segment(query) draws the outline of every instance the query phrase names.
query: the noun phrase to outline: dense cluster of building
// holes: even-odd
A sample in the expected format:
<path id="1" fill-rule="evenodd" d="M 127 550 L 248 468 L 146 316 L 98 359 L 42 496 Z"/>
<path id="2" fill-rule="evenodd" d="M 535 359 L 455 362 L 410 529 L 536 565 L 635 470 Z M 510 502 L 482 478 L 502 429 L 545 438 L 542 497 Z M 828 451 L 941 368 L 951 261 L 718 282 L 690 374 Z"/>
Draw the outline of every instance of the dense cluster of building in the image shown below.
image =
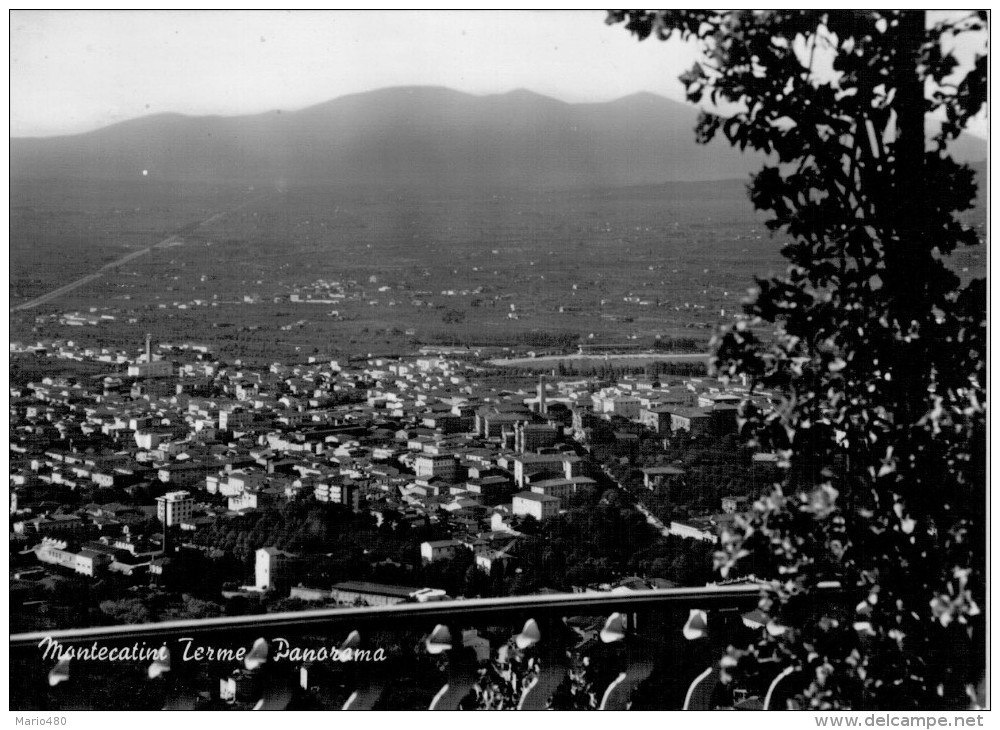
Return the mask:
<path id="1" fill-rule="evenodd" d="M 418 559 L 428 563 L 454 558 L 459 551 L 470 550 L 483 571 L 509 559 L 523 519 L 547 520 L 559 514 L 575 494 L 607 478 L 587 447 L 594 428 L 625 420 L 659 435 L 685 431 L 694 436 L 727 434 L 736 429 L 736 404 L 745 393 L 707 378 L 674 379 L 667 385 L 645 376 L 627 377 L 610 386 L 589 378 L 540 380 L 536 389 L 505 390 L 486 384 L 490 371 L 478 360 L 445 352 L 401 359 L 372 358 L 350 363 L 315 357 L 303 363 L 256 367 L 218 362 L 206 347 L 191 345 L 147 344 L 138 357 L 61 342 L 10 346 L 22 357 L 107 363 L 109 372 L 89 377 L 45 377 L 11 387 L 11 511 L 14 534 L 23 552 L 32 551 L 40 564 L 93 577 L 107 570 L 154 578 L 169 569 L 165 534 L 189 536 L 230 515 L 277 509 L 290 501 L 313 500 L 371 513 L 379 524 L 388 519 L 431 526 L 447 515 L 450 538 L 422 543 Z M 257 551 L 254 590 L 291 592 L 301 598 L 375 603 L 435 597 L 416 589 L 374 584 L 310 588 L 295 585 L 297 556 L 266 546 Z M 668 464 L 644 470 L 645 485 L 652 490 L 670 479 L 683 479 L 683 468 Z M 712 524 L 693 520 L 668 526 L 676 535 L 714 540 Z M 131 498 L 102 504 L 98 498 L 108 488 Z M 721 511 L 734 513 L 746 503 L 729 497 Z"/>

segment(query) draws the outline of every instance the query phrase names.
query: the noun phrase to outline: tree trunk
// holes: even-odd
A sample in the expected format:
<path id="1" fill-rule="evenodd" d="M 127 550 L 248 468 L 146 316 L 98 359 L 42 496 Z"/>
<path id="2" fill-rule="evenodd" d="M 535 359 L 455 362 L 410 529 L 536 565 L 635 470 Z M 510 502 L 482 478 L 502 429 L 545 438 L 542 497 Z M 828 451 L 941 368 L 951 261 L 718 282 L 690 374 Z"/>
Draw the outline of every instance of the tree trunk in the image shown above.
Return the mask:
<path id="1" fill-rule="evenodd" d="M 897 115 L 896 168 L 903 187 L 907 187 L 914 192 L 923 187 L 923 169 L 925 142 L 925 103 L 923 85 L 917 73 L 921 46 L 925 38 L 926 15 L 924 11 L 907 10 L 899 14 L 897 58 L 894 64 L 896 96 L 894 106 Z M 919 215 L 922 208 L 922 195 L 912 194 L 906 197 L 907 207 Z"/>

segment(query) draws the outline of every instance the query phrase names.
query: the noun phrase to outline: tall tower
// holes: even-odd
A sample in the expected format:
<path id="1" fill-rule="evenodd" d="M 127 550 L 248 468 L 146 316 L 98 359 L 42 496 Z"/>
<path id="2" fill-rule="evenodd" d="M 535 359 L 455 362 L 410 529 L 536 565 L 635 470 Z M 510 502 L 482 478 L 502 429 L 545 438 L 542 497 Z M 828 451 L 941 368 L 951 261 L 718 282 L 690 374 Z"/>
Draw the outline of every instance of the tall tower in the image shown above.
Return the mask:
<path id="1" fill-rule="evenodd" d="M 146 364 L 151 363 L 151 335 L 147 332 L 146 339 Z"/>
<path id="2" fill-rule="evenodd" d="M 544 415 L 547 413 L 546 394 L 545 377 L 544 374 L 539 376 L 539 381 L 537 390 L 538 396 L 538 411 L 540 415 Z"/>

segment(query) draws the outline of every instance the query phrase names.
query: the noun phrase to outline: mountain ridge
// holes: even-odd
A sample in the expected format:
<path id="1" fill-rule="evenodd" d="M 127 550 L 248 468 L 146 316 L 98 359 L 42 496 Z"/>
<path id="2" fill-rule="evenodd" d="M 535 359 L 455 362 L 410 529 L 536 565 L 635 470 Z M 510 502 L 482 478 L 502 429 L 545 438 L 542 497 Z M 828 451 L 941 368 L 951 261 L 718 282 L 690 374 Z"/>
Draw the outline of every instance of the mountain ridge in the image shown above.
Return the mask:
<path id="1" fill-rule="evenodd" d="M 121 180 L 152 178 L 177 182 L 402 185 L 552 188 L 590 186 L 612 186 L 741 178 L 761 167 L 762 155 L 738 152 L 719 140 L 705 146 L 695 144 L 694 129 L 698 108 L 644 91 L 608 102 L 568 103 L 523 88 L 481 97 L 445 87 L 393 87 L 346 95 L 294 111 L 274 110 L 244 116 L 198 116 L 167 112 L 124 121 L 85 133 L 55 137 L 10 138 L 11 179 L 44 179 L 51 178 Z M 975 151 L 977 138 L 966 138 L 961 144 Z"/>

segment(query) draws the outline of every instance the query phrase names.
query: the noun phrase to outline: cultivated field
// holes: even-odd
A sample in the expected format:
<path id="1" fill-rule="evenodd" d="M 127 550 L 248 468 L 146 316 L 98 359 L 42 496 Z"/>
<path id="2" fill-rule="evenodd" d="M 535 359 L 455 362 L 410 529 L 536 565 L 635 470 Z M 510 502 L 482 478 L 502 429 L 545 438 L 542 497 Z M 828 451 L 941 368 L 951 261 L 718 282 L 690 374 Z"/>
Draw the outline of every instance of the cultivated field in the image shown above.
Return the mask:
<path id="1" fill-rule="evenodd" d="M 97 271 L 110 262 L 176 234 L 170 246 L 160 246 L 31 309 L 11 314 L 11 339 L 63 337 L 90 344 L 137 347 L 147 331 L 164 340 L 194 340 L 213 344 L 223 357 L 270 360 L 315 354 L 406 352 L 421 344 L 464 344 L 562 352 L 584 342 L 649 347 L 677 342 L 687 351 L 702 351 L 715 325 L 733 318 L 754 276 L 781 270 L 780 242 L 771 237 L 749 205 L 742 181 L 551 192 L 362 189 L 89 184 L 14 185 L 12 190 L 10 303 L 12 308 Z M 962 251 L 955 269 L 983 270 L 983 249 Z M 81 313 L 97 324 L 67 324 L 66 313 Z"/>

